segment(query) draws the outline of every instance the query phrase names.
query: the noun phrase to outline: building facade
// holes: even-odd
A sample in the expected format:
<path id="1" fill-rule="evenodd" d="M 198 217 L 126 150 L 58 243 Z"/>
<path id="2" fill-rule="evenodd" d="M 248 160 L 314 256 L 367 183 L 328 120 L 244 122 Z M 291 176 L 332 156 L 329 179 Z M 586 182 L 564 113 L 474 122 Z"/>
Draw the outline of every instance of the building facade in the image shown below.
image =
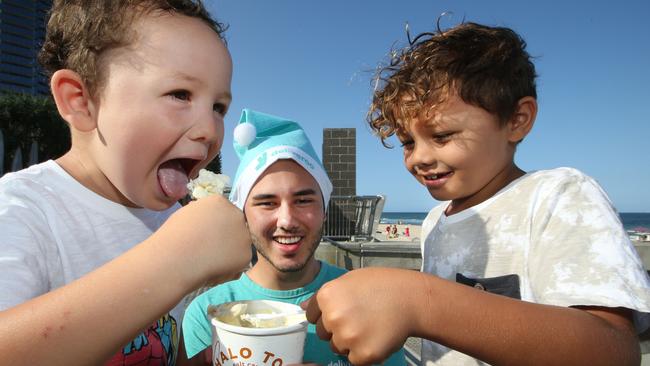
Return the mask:
<path id="1" fill-rule="evenodd" d="M 52 0 L 0 0 L 0 92 L 12 92 L 39 95 L 49 95 L 49 90 L 47 78 L 42 72 L 37 60 L 37 55 L 44 39 L 47 13 L 52 4 Z"/>

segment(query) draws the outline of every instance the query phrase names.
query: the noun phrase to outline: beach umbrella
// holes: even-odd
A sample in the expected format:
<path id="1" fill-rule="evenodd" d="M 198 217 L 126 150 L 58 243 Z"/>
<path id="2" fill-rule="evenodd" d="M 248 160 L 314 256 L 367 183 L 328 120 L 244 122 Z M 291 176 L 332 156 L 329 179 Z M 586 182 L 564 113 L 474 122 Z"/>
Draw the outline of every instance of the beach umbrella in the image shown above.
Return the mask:
<path id="1" fill-rule="evenodd" d="M 30 149 L 28 166 L 30 166 L 38 163 L 38 142 L 34 140 L 31 145 Z"/>
<path id="2" fill-rule="evenodd" d="M 22 169 L 22 152 L 20 148 L 21 147 L 18 147 L 15 152 L 10 171 L 16 172 Z"/>
<path id="3" fill-rule="evenodd" d="M 1 129 L 0 132 L 0 176 L 2 176 L 4 172 L 4 139 L 3 134 Z"/>

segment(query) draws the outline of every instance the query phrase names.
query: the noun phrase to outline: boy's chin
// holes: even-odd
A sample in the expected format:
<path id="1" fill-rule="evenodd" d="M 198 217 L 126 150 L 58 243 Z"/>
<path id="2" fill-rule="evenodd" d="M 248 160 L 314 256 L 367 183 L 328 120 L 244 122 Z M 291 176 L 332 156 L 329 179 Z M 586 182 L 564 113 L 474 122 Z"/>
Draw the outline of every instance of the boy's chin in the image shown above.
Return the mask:
<path id="1" fill-rule="evenodd" d="M 455 198 L 451 195 L 443 193 L 445 192 L 440 192 L 436 190 L 428 189 L 428 191 L 432 198 L 433 198 L 438 201 L 450 201 L 454 199 Z"/>

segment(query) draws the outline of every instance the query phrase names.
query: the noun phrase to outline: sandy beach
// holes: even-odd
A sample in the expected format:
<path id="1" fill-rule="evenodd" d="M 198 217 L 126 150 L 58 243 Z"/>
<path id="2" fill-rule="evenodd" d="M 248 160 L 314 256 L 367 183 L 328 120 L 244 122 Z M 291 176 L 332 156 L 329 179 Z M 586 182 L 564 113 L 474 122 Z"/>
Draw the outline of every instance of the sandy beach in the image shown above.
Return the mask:
<path id="1" fill-rule="evenodd" d="M 421 233 L 421 225 L 405 224 L 379 224 L 377 231 L 374 236 L 379 240 L 388 241 L 415 241 L 419 242 Z M 396 234 L 392 234 L 393 230 L 392 230 L 394 225 L 396 228 Z M 387 232 L 386 227 L 391 227 L 391 233 Z"/>

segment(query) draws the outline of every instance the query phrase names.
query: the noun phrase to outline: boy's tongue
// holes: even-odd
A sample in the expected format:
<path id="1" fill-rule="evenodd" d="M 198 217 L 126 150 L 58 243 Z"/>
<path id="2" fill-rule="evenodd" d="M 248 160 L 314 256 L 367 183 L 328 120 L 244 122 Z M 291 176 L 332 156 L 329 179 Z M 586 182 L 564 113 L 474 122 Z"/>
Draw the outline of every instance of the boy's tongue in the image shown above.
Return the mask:
<path id="1" fill-rule="evenodd" d="M 158 176 L 159 183 L 163 191 L 167 196 L 176 200 L 179 200 L 187 194 L 187 190 L 188 178 L 183 168 L 178 160 L 171 160 L 164 163 L 159 167 Z"/>

